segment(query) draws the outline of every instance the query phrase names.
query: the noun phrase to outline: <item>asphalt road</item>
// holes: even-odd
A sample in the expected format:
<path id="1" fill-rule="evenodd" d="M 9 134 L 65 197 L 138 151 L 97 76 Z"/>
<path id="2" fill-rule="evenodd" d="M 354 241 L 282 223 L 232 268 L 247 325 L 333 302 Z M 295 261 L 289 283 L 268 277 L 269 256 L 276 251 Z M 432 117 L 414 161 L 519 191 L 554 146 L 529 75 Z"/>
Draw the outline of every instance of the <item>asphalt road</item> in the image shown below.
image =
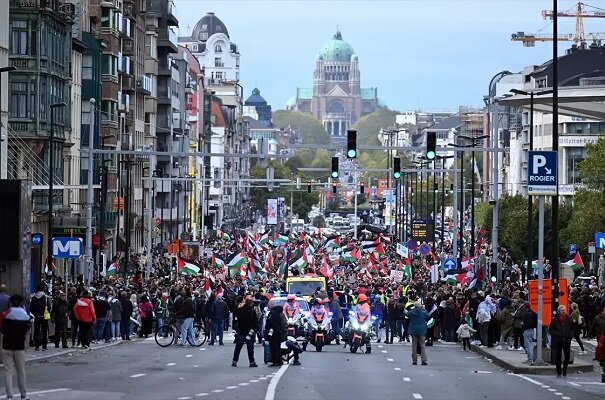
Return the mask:
<path id="1" fill-rule="evenodd" d="M 249 368 L 244 350 L 237 368 L 230 367 L 233 349 L 230 339 L 225 341 L 226 346 L 205 346 L 201 348 L 180 347 L 160 348 L 151 340 L 142 340 L 77 356 L 27 366 L 28 384 L 32 399 L 57 400 L 75 400 L 90 399 L 117 400 L 137 398 L 154 400 L 221 399 L 299 400 L 308 399 L 325 400 L 382 398 L 403 400 L 412 399 L 466 400 L 483 399 L 516 400 L 529 398 L 533 400 L 602 400 L 605 396 L 605 385 L 598 384 L 600 377 L 597 373 L 568 376 L 566 380 L 549 377 L 523 376 L 508 374 L 481 357 L 469 352 L 462 352 L 457 344 L 440 344 L 428 349 L 428 366 L 411 366 L 411 347 L 407 344 L 374 344 L 372 354 L 352 354 L 336 345 L 327 346 L 322 353 L 316 353 L 311 345 L 301 357 L 302 366 L 271 368 L 262 364 L 262 347 L 256 346 L 258 368 Z"/>

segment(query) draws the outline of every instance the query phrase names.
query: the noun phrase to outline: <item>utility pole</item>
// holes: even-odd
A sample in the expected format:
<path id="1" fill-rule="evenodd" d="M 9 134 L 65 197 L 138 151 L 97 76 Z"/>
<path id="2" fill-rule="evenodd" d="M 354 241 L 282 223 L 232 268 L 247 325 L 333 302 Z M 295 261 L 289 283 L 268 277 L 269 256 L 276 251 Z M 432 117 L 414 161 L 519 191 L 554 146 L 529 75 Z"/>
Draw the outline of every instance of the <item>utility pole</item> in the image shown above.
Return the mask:
<path id="1" fill-rule="evenodd" d="M 557 193 L 551 198 L 551 225 L 552 235 L 551 249 L 552 269 L 551 273 L 552 281 L 552 296 L 551 309 L 554 319 L 556 316 L 559 303 L 559 282 L 560 270 L 559 247 L 559 198 Z M 552 50 L 552 87 L 553 91 L 552 120 L 552 147 L 557 155 L 557 165 L 558 163 L 558 146 L 559 148 L 558 116 L 558 42 L 554 39 Z M 553 37 L 557 38 L 558 32 L 558 0 L 553 0 Z M 558 181 L 556 183 L 558 189 Z"/>
<path id="2" fill-rule="evenodd" d="M 147 256 L 146 261 L 147 277 L 151 273 L 152 265 L 152 229 L 154 209 L 152 205 L 153 200 L 152 189 L 155 185 L 155 181 L 148 181 L 148 190 L 147 205 L 148 209 L 147 220 Z M 148 174 L 150 178 L 153 176 L 153 172 L 155 169 L 155 156 L 150 155 L 149 158 Z"/>
<path id="3" fill-rule="evenodd" d="M 48 201 L 48 226 L 47 249 L 47 261 L 46 259 L 47 270 L 50 274 L 52 271 L 52 252 L 53 254 L 52 246 L 53 214 L 53 196 L 54 174 L 54 109 L 59 108 L 66 107 L 66 103 L 62 102 L 58 103 L 50 104 L 50 124 L 51 122 L 49 140 L 49 178 Z"/>
<path id="4" fill-rule="evenodd" d="M 94 130 L 96 106 L 96 100 L 92 98 L 89 100 L 90 104 L 90 116 L 89 133 L 88 160 L 87 183 L 86 219 L 87 223 L 86 228 L 86 242 L 85 259 L 86 269 L 85 276 L 87 284 L 90 284 L 90 276 L 93 269 L 91 267 L 93 263 L 92 252 L 93 211 L 94 193 L 93 185 L 94 155 Z"/>

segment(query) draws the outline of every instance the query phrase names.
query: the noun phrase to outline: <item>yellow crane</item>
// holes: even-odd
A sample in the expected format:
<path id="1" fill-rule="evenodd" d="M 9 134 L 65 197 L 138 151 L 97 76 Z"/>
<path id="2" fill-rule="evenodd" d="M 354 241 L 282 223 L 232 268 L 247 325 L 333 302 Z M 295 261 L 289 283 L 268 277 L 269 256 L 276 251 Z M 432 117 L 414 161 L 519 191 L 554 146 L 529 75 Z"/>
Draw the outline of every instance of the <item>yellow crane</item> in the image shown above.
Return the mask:
<path id="1" fill-rule="evenodd" d="M 586 42 L 587 38 L 600 45 L 601 41 L 605 39 L 605 33 L 590 33 L 585 36 L 583 18 L 605 18 L 605 9 L 601 9 L 578 1 L 574 11 L 570 10 L 566 11 L 561 11 L 557 13 L 557 17 L 572 17 L 576 18 L 576 34 L 559 34 L 556 38 L 548 34 L 519 32 L 511 34 L 511 41 L 522 42 L 524 47 L 534 47 L 536 42 L 548 42 L 559 41 L 574 42 L 579 45 Z M 552 20 L 554 16 L 554 11 L 545 9 L 542 13 L 544 19 L 550 18 Z M 587 11 L 584 7 L 589 7 L 594 9 L 594 11 Z"/>

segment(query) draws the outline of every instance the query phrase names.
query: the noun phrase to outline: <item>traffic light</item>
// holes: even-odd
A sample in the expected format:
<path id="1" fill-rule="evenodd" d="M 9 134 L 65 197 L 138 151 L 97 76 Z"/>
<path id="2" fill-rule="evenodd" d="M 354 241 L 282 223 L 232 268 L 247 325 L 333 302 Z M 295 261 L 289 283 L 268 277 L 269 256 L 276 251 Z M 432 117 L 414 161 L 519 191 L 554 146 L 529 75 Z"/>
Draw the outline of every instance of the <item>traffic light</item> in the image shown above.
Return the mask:
<path id="1" fill-rule="evenodd" d="M 483 195 L 484 191 L 484 186 L 482 183 L 480 186 L 480 194 Z"/>
<path id="2" fill-rule="evenodd" d="M 356 158 L 357 154 L 357 134 L 356 130 L 347 130 L 347 157 L 350 159 Z"/>
<path id="3" fill-rule="evenodd" d="M 360 194 L 364 194 L 365 186 L 365 184 L 362 180 L 362 182 L 360 182 L 359 190 Z"/>
<path id="4" fill-rule="evenodd" d="M 337 193 L 337 183 L 335 182 L 333 183 L 332 184 L 332 193 L 335 194 Z"/>
<path id="5" fill-rule="evenodd" d="M 396 179 L 400 179 L 401 175 L 401 158 L 397 157 L 396 156 L 393 160 L 393 177 Z"/>
<path id="6" fill-rule="evenodd" d="M 338 178 L 339 174 L 339 161 L 338 157 L 332 157 L 332 168 L 331 177 L 334 178 Z"/>
<path id="7" fill-rule="evenodd" d="M 450 191 L 449 191 L 451 195 L 454 191 L 454 185 L 452 184 L 450 184 Z"/>
<path id="8" fill-rule="evenodd" d="M 411 196 L 414 196 L 414 188 L 413 187 L 409 188 L 411 189 Z"/>
<path id="9" fill-rule="evenodd" d="M 439 191 L 439 187 L 437 183 L 434 183 L 434 191 L 437 192 Z"/>
<path id="10" fill-rule="evenodd" d="M 426 159 L 430 160 L 434 160 L 436 157 L 436 132 L 427 132 L 426 137 L 426 141 L 427 145 L 426 150 Z"/>
<path id="11" fill-rule="evenodd" d="M 309 181 L 307 185 L 307 193 L 311 193 L 312 191 L 312 183 Z"/>

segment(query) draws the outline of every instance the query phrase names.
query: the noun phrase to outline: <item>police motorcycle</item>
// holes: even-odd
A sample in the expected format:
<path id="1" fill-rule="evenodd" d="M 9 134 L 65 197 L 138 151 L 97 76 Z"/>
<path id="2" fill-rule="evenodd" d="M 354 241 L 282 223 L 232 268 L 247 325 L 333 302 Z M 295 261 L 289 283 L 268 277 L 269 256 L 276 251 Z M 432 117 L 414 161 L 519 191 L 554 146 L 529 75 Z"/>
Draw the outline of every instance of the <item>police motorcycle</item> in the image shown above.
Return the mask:
<path id="1" fill-rule="evenodd" d="M 370 312 L 363 312 L 359 310 L 352 310 L 349 314 L 349 320 L 345 326 L 345 346 L 349 345 L 351 353 L 356 353 L 361 346 L 365 344 L 366 348 L 366 353 L 371 353 L 371 340 L 374 335 L 373 326 L 376 320 L 376 316 L 372 316 Z"/>
<path id="2" fill-rule="evenodd" d="M 321 352 L 324 345 L 329 344 L 330 341 L 335 339 L 335 336 L 331 328 L 332 313 L 326 310 L 322 305 L 321 299 L 315 299 L 316 304 L 311 308 L 309 316 L 306 321 L 307 330 L 306 328 L 308 342 L 309 341 L 315 347 L 317 352 Z"/>

